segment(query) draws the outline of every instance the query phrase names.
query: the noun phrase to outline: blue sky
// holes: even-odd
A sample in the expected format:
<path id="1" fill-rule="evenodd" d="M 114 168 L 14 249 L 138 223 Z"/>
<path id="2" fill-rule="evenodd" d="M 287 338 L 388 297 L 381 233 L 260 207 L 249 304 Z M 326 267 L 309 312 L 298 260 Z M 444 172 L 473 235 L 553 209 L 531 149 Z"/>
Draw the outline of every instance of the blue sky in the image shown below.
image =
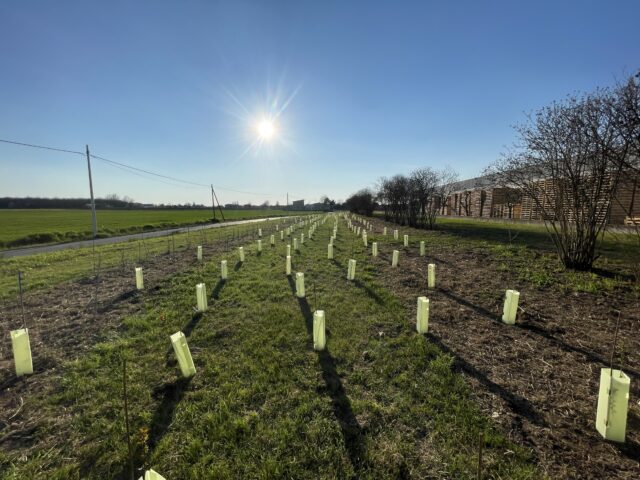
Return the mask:
<path id="1" fill-rule="evenodd" d="M 374 185 L 378 178 L 424 166 L 452 166 L 463 178 L 477 175 L 515 139 L 511 125 L 522 120 L 525 113 L 571 93 L 608 85 L 640 68 L 640 1 L 459 1 L 453 2 L 235 1 L 76 1 L 3 1 L 0 6 L 0 138 L 80 150 L 88 143 L 94 154 L 190 181 L 217 186 L 221 202 L 285 203 L 286 196 L 314 201 L 324 194 L 340 200 L 361 187 Z M 82 157 L 0 144 L 0 196 L 88 196 L 86 166 Z M 210 202 L 208 189 L 156 182 L 95 161 L 94 170 L 96 196 L 118 193 L 148 203 Z M 255 122 L 277 111 L 276 134 L 271 141 L 256 147 Z"/>

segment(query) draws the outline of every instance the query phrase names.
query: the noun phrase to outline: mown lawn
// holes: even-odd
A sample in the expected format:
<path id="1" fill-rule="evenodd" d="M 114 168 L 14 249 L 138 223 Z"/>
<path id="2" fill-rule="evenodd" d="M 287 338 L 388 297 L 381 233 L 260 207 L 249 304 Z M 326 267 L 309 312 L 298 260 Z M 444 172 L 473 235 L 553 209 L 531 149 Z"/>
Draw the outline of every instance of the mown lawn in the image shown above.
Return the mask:
<path id="1" fill-rule="evenodd" d="M 92 238 L 92 218 L 90 210 L 60 209 L 10 209 L 0 211 L 0 248 L 11 248 L 26 245 L 71 241 Z M 212 218 L 211 209 L 189 210 L 157 210 L 97 210 L 98 235 L 102 237 L 194 224 L 210 223 Z M 301 213 L 282 210 L 225 210 L 224 215 L 226 221 L 273 216 L 296 215 Z M 217 221 L 221 221 L 219 210 L 216 214 Z"/>
<path id="2" fill-rule="evenodd" d="M 452 372 L 453 358 L 415 332 L 415 312 L 378 283 L 376 267 L 359 259 L 355 282 L 346 281 L 347 260 L 352 255 L 354 239 L 341 221 L 333 261 L 327 260 L 326 251 L 333 220 L 327 220 L 293 257 L 294 271 L 305 272 L 307 298 L 295 298 L 291 279 L 284 275 L 285 241 L 257 255 L 255 243 L 246 245 L 247 260 L 239 265 L 235 251 L 223 255 L 229 262 L 229 280 L 218 282 L 220 257 L 208 258 L 203 268 L 192 268 L 162 282 L 157 289 L 144 293 L 145 306 L 138 314 L 124 318 L 122 331 L 108 341 L 97 345 L 91 354 L 65 367 L 64 380 L 51 397 L 28 400 L 27 410 L 57 420 L 37 434 L 35 454 L 15 457 L 0 453 L 1 478 L 128 478 L 128 460 L 122 397 L 122 360 L 128 359 L 129 405 L 135 469 L 152 467 L 167 478 L 476 478 L 478 446 L 483 445 L 484 478 L 538 478 L 531 454 L 507 440 L 479 410 L 462 378 Z M 187 336 L 198 373 L 190 380 L 181 379 L 169 342 L 169 335 L 181 329 Z M 312 349 L 312 313 L 316 309 L 326 310 L 328 338 L 326 351 L 317 352 Z M 209 290 L 209 311 L 194 314 L 195 284 L 205 281 Z"/>

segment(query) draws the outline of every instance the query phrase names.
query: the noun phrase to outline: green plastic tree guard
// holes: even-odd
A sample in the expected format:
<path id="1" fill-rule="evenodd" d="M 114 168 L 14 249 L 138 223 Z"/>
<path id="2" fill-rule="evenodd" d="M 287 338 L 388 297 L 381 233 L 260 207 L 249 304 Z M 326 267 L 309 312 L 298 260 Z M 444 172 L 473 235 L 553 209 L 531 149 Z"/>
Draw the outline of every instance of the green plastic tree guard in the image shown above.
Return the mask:
<path id="1" fill-rule="evenodd" d="M 228 271 L 227 264 L 227 260 L 222 260 L 221 263 L 221 278 L 222 280 L 226 280 L 228 277 Z"/>
<path id="2" fill-rule="evenodd" d="M 433 289 L 431 288 L 435 288 L 436 280 L 436 265 L 434 264 L 428 264 L 428 288 Z"/>
<path id="3" fill-rule="evenodd" d="M 183 333 L 180 331 L 171 335 L 171 343 L 176 356 L 183 376 L 187 378 L 195 375 L 196 371 L 186 339 Z"/>
<path id="4" fill-rule="evenodd" d="M 314 350 L 321 351 L 325 349 L 326 343 L 325 315 L 325 313 L 323 310 L 315 310 L 313 318 L 313 334 Z"/>
<path id="5" fill-rule="evenodd" d="M 519 299 L 520 295 L 518 291 L 512 290 L 507 290 L 506 292 L 502 319 L 505 324 L 515 324 L 516 318 Z"/>
<path id="6" fill-rule="evenodd" d="M 398 266 L 399 256 L 399 251 L 397 250 L 393 250 L 392 257 L 392 267 L 396 267 Z"/>
<path id="7" fill-rule="evenodd" d="M 416 328 L 418 333 L 423 334 L 427 333 L 428 329 L 429 307 L 429 298 L 422 296 L 417 298 L 417 319 Z"/>
<path id="8" fill-rule="evenodd" d="M 597 430 L 605 439 L 617 442 L 625 442 L 630 383 L 630 379 L 625 373 L 620 370 L 608 368 L 602 368 L 601 370 L 598 403 L 597 409 L 596 426 Z"/>
<path id="9" fill-rule="evenodd" d="M 136 287 L 139 291 L 140 290 L 144 289 L 144 280 L 142 267 L 136 267 L 135 270 L 136 283 Z"/>
<path id="10" fill-rule="evenodd" d="M 33 368 L 28 329 L 24 327 L 24 329 L 15 330 L 10 332 L 15 366 L 16 376 L 20 377 L 21 376 L 33 373 Z"/>
<path id="11" fill-rule="evenodd" d="M 208 306 L 207 302 L 206 283 L 199 283 L 196 287 L 197 311 L 203 312 L 207 310 Z"/>
<path id="12" fill-rule="evenodd" d="M 304 298 L 305 296 L 304 276 L 304 272 L 297 272 L 296 275 L 296 294 L 298 298 Z"/>

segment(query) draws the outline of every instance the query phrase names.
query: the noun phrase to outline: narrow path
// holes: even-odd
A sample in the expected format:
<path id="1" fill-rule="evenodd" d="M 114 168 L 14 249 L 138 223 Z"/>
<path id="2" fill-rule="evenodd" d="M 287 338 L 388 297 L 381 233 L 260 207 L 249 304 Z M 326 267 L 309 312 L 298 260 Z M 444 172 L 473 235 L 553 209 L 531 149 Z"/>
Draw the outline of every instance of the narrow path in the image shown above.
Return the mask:
<path id="1" fill-rule="evenodd" d="M 203 225 L 189 226 L 132 234 L 95 239 L 95 246 L 126 242 L 131 240 L 155 238 L 176 233 L 185 233 L 188 231 L 197 231 L 205 229 L 216 228 L 275 220 L 279 218 L 290 218 L 288 217 L 265 217 L 265 218 L 231 221 L 227 222 Z M 92 247 L 94 240 L 78 241 L 58 244 L 37 246 L 1 251 L 0 257 L 9 258 L 39 254 L 71 249 Z"/>

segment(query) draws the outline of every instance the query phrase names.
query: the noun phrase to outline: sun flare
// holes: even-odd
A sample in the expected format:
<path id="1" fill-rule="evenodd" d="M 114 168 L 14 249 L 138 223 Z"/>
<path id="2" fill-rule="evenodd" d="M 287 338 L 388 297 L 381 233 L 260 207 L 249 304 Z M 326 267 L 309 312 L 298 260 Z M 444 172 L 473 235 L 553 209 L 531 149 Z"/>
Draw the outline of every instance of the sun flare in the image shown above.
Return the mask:
<path id="1" fill-rule="evenodd" d="M 269 140 L 274 136 L 275 132 L 275 127 L 272 121 L 267 119 L 263 119 L 258 125 L 258 133 L 260 138 L 264 140 Z"/>

